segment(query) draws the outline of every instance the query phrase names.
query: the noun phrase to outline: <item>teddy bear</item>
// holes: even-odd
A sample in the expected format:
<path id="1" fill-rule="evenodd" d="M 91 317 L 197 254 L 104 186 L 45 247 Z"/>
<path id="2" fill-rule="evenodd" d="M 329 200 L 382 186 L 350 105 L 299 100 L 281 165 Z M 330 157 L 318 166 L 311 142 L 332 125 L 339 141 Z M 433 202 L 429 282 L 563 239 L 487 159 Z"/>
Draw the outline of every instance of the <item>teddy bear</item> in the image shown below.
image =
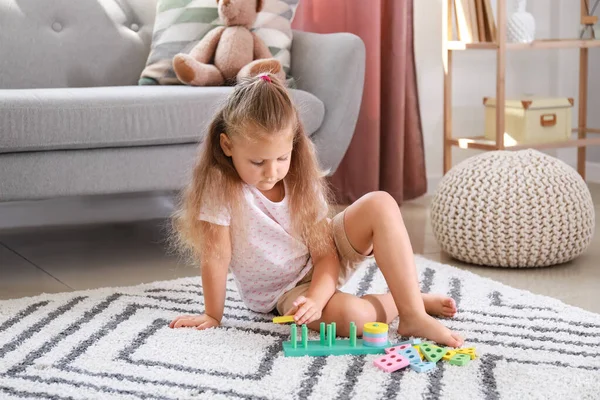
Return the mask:
<path id="1" fill-rule="evenodd" d="M 260 37 L 250 30 L 263 6 L 263 0 L 217 0 L 219 16 L 225 25 L 216 27 L 207 33 L 192 49 L 189 54 L 179 53 L 173 58 L 173 68 L 179 80 L 184 84 L 196 86 L 218 86 L 227 83 L 232 83 L 245 77 L 254 76 L 266 72 L 270 72 L 283 81 L 285 76 L 281 63 L 271 55 L 270 51 Z"/>

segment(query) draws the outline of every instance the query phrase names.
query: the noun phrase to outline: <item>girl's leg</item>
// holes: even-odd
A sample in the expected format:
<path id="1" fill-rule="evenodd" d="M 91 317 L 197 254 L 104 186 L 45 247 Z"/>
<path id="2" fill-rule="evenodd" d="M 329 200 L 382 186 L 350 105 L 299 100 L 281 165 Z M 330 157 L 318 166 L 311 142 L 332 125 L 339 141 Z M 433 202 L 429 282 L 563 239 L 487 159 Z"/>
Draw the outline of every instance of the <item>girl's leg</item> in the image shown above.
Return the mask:
<path id="1" fill-rule="evenodd" d="M 452 298 L 438 294 L 426 293 L 420 293 L 424 304 L 425 310 L 429 315 L 440 317 L 445 317 L 449 318 L 454 316 L 457 311 L 455 302 Z M 381 304 L 379 308 L 385 311 L 385 316 L 387 317 L 381 319 L 382 323 L 385 320 L 392 320 L 399 315 L 396 307 L 395 302 L 391 293 L 387 293 L 385 294 L 370 294 L 363 297 L 366 298 L 371 299 Z"/>
<path id="2" fill-rule="evenodd" d="M 367 306 L 366 301 L 372 305 L 365 309 L 375 313 L 379 310 L 384 310 L 385 314 L 376 316 L 384 316 L 387 322 L 397 310 L 400 319 L 398 333 L 404 336 L 418 336 L 452 347 L 459 347 L 463 342 L 461 337 L 447 328 L 434 318 L 427 314 L 424 300 L 420 292 L 412 247 L 398 206 L 394 199 L 385 192 L 375 192 L 364 196 L 346 209 L 344 222 L 346 234 L 354 249 L 363 254 L 373 253 L 376 261 L 389 286 L 395 309 L 391 305 L 390 296 L 365 296 L 362 304 Z M 324 320 L 326 316 L 328 305 L 324 311 Z M 373 305 L 374 301 L 380 305 Z"/>
<path id="3" fill-rule="evenodd" d="M 375 301 L 371 301 L 368 296 L 360 298 L 350 294 L 338 291 L 330 299 L 323 311 L 321 319 L 308 324 L 309 328 L 319 332 L 321 322 L 329 323 L 336 322 L 336 335 L 347 337 L 349 333 L 350 322 L 355 322 L 357 329 L 357 335 L 361 335 L 363 326 L 366 322 L 374 322 L 376 321 L 390 323 L 394 318 L 387 319 L 382 303 Z"/>
<path id="4" fill-rule="evenodd" d="M 336 331 L 339 336 L 349 336 L 349 330 L 350 322 L 355 322 L 358 335 L 362 334 L 362 330 L 364 323 L 379 321 L 380 322 L 391 323 L 398 315 L 394 301 L 390 293 L 385 294 L 367 295 L 360 298 L 351 294 L 340 292 L 336 292 L 332 297 L 323 311 L 321 319 L 308 325 L 312 330 L 319 331 L 321 322 L 329 323 L 336 322 Z M 442 312 L 449 314 L 454 302 L 448 298 L 443 299 L 449 303 L 448 307 L 442 305 L 442 300 L 443 296 L 435 295 L 431 295 L 431 298 L 425 299 L 424 303 L 430 305 L 431 311 L 427 310 L 429 314 L 442 315 L 441 307 L 448 308 Z"/>

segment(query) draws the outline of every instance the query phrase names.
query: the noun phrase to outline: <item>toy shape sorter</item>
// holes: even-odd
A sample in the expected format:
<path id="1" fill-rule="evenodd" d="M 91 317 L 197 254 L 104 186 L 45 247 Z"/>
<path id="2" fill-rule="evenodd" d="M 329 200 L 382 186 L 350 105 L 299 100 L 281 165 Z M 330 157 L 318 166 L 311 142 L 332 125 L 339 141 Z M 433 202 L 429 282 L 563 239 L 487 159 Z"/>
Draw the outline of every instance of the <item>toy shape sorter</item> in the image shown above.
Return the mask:
<path id="1" fill-rule="evenodd" d="M 289 357 L 314 356 L 347 355 L 374 354 L 385 354 L 385 348 L 391 346 L 387 338 L 388 332 L 388 328 L 387 324 L 374 322 L 363 325 L 363 339 L 357 339 L 357 331 L 355 323 L 351 321 L 349 339 L 336 339 L 336 323 L 326 324 L 320 323 L 320 340 L 308 340 L 308 327 L 304 324 L 301 328 L 301 338 L 299 342 L 297 339 L 297 324 L 290 325 L 290 340 L 283 342 L 283 347 L 284 355 Z M 364 337 L 365 332 L 370 336 Z"/>

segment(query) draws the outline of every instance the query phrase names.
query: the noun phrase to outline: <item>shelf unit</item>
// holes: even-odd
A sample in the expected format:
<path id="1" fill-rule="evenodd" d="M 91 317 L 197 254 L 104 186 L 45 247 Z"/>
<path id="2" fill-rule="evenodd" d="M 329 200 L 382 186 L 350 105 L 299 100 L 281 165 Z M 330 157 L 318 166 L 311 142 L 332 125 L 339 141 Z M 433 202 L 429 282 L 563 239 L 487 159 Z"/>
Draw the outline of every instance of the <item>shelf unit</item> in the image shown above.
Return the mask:
<path id="1" fill-rule="evenodd" d="M 575 39 L 537 40 L 530 43 L 506 43 L 506 0 L 497 0 L 497 42 L 468 43 L 452 40 L 452 5 L 455 0 L 447 0 L 442 2 L 443 6 L 442 31 L 442 41 L 444 76 L 443 149 L 443 171 L 445 175 L 452 166 L 452 147 L 456 146 L 465 149 L 494 150 L 517 150 L 526 148 L 543 149 L 571 147 L 577 147 L 577 169 L 580 175 L 585 179 L 586 146 L 593 145 L 600 145 L 600 137 L 587 137 L 587 133 L 600 133 L 600 129 L 587 128 L 587 112 L 588 60 L 589 48 L 600 47 L 600 39 L 583 40 Z M 505 87 L 506 51 L 545 49 L 559 49 L 561 48 L 579 48 L 579 88 L 578 111 L 578 127 L 572 130 L 578 133 L 577 138 L 561 142 L 554 142 L 524 145 L 506 144 L 504 140 L 504 131 Z M 452 68 L 454 52 L 467 50 L 491 50 L 496 51 L 496 140 L 489 140 L 482 137 L 463 137 L 455 138 L 452 134 Z M 580 0 L 580 11 L 582 20 L 587 14 L 585 0 Z"/>

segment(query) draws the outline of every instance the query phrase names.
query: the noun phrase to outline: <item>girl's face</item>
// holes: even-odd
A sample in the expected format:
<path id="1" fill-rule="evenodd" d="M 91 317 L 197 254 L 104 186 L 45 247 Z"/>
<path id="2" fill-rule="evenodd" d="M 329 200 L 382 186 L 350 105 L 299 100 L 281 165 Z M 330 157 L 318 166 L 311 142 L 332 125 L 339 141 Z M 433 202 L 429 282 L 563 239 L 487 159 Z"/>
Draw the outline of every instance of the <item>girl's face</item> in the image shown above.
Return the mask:
<path id="1" fill-rule="evenodd" d="M 231 138 L 223 132 L 220 137 L 221 147 L 226 155 L 232 158 L 234 166 L 242 180 L 247 184 L 254 186 L 263 192 L 271 190 L 274 186 L 286 176 L 289 170 L 292 153 L 294 132 L 291 126 L 279 132 L 267 135 L 250 133 L 249 137 L 257 139 L 250 139 L 240 136 L 235 136 Z"/>

